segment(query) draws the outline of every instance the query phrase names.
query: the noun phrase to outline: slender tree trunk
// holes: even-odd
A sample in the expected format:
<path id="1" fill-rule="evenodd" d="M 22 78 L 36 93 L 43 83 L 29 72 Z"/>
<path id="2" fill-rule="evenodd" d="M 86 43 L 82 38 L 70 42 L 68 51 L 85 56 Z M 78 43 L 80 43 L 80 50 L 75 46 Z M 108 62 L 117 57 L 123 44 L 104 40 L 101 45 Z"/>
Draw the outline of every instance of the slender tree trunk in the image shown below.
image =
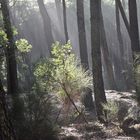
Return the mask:
<path id="1" fill-rule="evenodd" d="M 101 48 L 103 56 L 103 57 L 105 64 L 106 65 L 104 65 L 108 80 L 109 84 L 110 87 L 108 88 L 113 89 L 115 90 L 116 88 L 116 84 L 115 80 L 114 73 L 111 60 L 109 52 L 108 47 L 106 36 L 104 24 L 102 12 L 102 10 L 100 6 L 101 12 L 101 22 L 100 26 L 101 24 L 100 30 L 101 28 L 101 46 L 102 46 Z"/>
<path id="2" fill-rule="evenodd" d="M 88 56 L 87 47 L 86 34 L 85 27 L 84 12 L 84 0 L 77 0 L 77 22 L 78 26 L 79 40 L 79 45 L 80 53 L 81 63 L 82 65 L 85 69 L 86 70 L 90 69 L 89 68 Z M 88 88 L 84 91 L 86 92 L 82 92 L 81 98 L 83 101 L 81 102 L 83 102 L 86 109 L 90 111 L 93 111 L 94 108 L 95 110 L 92 96 L 92 90 L 91 92 L 87 92 L 89 91 Z"/>
<path id="3" fill-rule="evenodd" d="M 119 76 L 120 74 L 119 78 L 118 76 L 115 77 L 119 80 L 117 80 L 120 86 L 122 86 L 120 90 L 124 90 L 123 91 L 127 90 L 126 80 L 123 71 L 125 71 L 125 67 L 124 56 L 124 48 L 122 35 L 121 31 L 120 18 L 119 8 L 118 5 L 117 0 L 115 0 L 116 12 L 116 24 L 117 36 L 119 44 L 118 53 L 119 51 L 118 56 L 119 54 L 118 59 L 119 57 L 118 61 L 119 61 L 118 63 L 119 67 L 118 72 L 120 73 Z"/>
<path id="4" fill-rule="evenodd" d="M 137 5 L 136 0 L 130 0 L 128 1 L 129 7 L 129 17 L 130 25 L 131 41 L 131 46 L 133 53 L 133 58 L 134 64 L 133 62 L 134 70 L 134 76 L 135 84 L 137 99 L 140 106 L 140 70 L 139 72 L 140 68 L 140 50 L 139 35 L 138 21 L 137 12 Z"/>
<path id="5" fill-rule="evenodd" d="M 129 0 L 129 18 L 130 26 L 131 40 L 132 51 L 135 52 L 140 52 L 140 48 L 139 37 L 139 30 L 138 25 L 137 10 L 137 5 L 136 0 Z"/>
<path id="6" fill-rule="evenodd" d="M 12 27 L 10 19 L 10 16 L 8 6 L 8 0 L 0 0 L 2 13 L 3 17 L 4 24 L 4 28 L 7 35 L 8 41 L 8 47 L 6 49 L 7 66 L 7 75 L 8 89 L 8 93 L 14 95 L 18 93 L 18 87 L 17 70 L 17 66 L 15 54 L 15 47 L 13 34 Z"/>
<path id="7" fill-rule="evenodd" d="M 122 5 L 124 9 L 126 9 L 126 1 L 124 0 L 122 0 Z M 125 11 L 126 10 L 124 10 L 124 11 Z"/>
<path id="8" fill-rule="evenodd" d="M 51 47 L 54 42 L 53 34 L 52 33 L 51 20 L 45 6 L 44 1 L 45 0 L 37 0 L 39 8 L 43 21 L 45 35 L 48 46 L 49 55 L 51 55 Z"/>
<path id="9" fill-rule="evenodd" d="M 86 33 L 85 28 L 84 13 L 84 0 L 77 0 L 77 19 L 78 27 L 79 41 L 80 53 L 81 63 L 84 67 L 85 69 L 89 69 L 88 55 L 87 48 Z"/>
<path id="10" fill-rule="evenodd" d="M 124 10 L 122 4 L 120 0 L 118 0 L 116 1 L 120 10 L 121 15 L 123 19 L 125 25 L 128 33 L 130 37 L 130 28 L 129 23 Z"/>
<path id="11" fill-rule="evenodd" d="M 121 29 L 120 25 L 121 27 L 120 22 L 120 16 L 118 4 L 116 1 L 118 0 L 115 0 L 116 4 L 115 3 L 116 9 L 116 21 L 117 35 L 119 43 L 119 49 L 121 57 L 125 56 L 124 55 L 124 48 L 122 36 Z"/>
<path id="12" fill-rule="evenodd" d="M 125 4 L 124 5 L 125 0 L 122 1 L 122 4 L 120 0 L 116 0 L 116 2 L 118 6 L 123 20 L 128 33 L 128 34 L 130 38 L 131 41 L 131 39 L 130 26 L 126 15 L 123 7 Z M 131 76 L 129 75 L 132 75 L 131 71 L 133 71 L 129 69 L 128 75 L 126 76 L 127 80 L 126 80 L 128 85 L 130 89 L 133 88 L 133 84 L 134 84 Z"/>
<path id="13" fill-rule="evenodd" d="M 90 4 L 91 20 L 91 44 L 92 48 L 91 52 L 92 58 L 92 65 L 93 75 L 94 91 L 96 107 L 97 111 L 98 118 L 100 121 L 104 121 L 103 120 L 102 116 L 103 118 L 104 113 L 102 104 L 105 103 L 106 103 L 106 98 L 104 88 L 102 73 L 101 53 L 100 42 L 100 29 L 101 17 L 100 15 L 101 11 L 100 7 L 101 3 L 101 0 L 90 0 Z"/>
<path id="14" fill-rule="evenodd" d="M 66 44 L 69 39 L 68 34 L 67 23 L 67 19 L 66 8 L 66 4 L 65 0 L 62 0 L 63 6 L 63 18 L 64 26 L 65 38 Z"/>

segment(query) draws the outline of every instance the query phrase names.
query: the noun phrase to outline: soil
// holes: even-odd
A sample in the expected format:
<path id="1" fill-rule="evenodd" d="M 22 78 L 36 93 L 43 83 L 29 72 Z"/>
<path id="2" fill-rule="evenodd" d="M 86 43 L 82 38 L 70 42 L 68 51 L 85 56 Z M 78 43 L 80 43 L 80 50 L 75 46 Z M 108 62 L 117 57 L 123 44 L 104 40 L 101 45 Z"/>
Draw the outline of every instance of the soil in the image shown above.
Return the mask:
<path id="1" fill-rule="evenodd" d="M 131 136 L 127 136 L 121 128 L 120 126 L 120 122 L 114 121 L 116 122 L 110 122 L 106 124 L 102 124 L 98 122 L 94 115 L 93 119 L 91 119 L 92 115 L 92 114 L 89 113 L 87 116 L 85 113 L 86 120 L 87 118 L 87 123 L 81 118 L 79 116 L 78 120 L 72 123 L 72 122 L 67 123 L 62 126 L 61 127 L 59 135 L 60 140 L 140 140 L 140 136 L 139 138 L 135 137 L 135 135 Z M 106 91 L 107 100 L 117 101 L 125 103 L 128 108 L 132 107 L 132 106 L 136 105 L 136 103 L 133 97 L 134 93 L 126 92 L 120 92 L 122 93 L 115 91 Z M 89 118 L 89 114 L 91 115 Z"/>

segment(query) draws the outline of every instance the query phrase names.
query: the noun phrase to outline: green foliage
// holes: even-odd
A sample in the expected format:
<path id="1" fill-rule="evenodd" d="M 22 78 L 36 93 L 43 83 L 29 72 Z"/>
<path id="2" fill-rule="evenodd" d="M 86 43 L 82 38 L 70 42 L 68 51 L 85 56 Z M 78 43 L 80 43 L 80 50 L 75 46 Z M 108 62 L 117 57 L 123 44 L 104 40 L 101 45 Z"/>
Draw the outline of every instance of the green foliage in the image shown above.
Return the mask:
<path id="1" fill-rule="evenodd" d="M 0 28 L 0 44 L 4 47 L 8 46 L 7 45 L 7 41 L 8 42 L 7 36 L 3 28 Z M 14 36 L 18 34 L 17 29 L 14 27 L 12 27 L 13 34 Z"/>
<path id="2" fill-rule="evenodd" d="M 103 104 L 103 107 L 106 112 L 107 110 L 107 117 L 108 121 L 115 121 L 118 117 L 118 115 L 119 107 L 117 103 L 113 101 L 109 101 L 105 104 Z"/>
<path id="3" fill-rule="evenodd" d="M 7 36 L 5 32 L 1 27 L 0 30 L 0 43 L 4 48 L 6 46 L 7 42 L 8 41 Z"/>
<path id="4" fill-rule="evenodd" d="M 22 53 L 26 53 L 31 51 L 32 47 L 31 43 L 30 45 L 29 42 L 25 39 L 19 39 L 21 40 L 17 40 L 16 43 L 17 49 Z"/>
<path id="5" fill-rule="evenodd" d="M 53 93 L 57 93 L 57 95 L 60 99 L 64 101 L 68 99 L 66 92 L 71 96 L 73 97 L 74 96 L 79 95 L 81 89 L 87 87 L 91 86 L 92 81 L 91 77 L 92 77 L 89 72 L 90 71 L 85 71 L 80 64 L 80 63 L 73 53 L 72 52 L 72 47 L 70 42 L 64 45 L 62 45 L 58 42 L 56 42 L 52 47 L 52 56 L 53 56 L 50 60 L 46 60 L 44 59 L 40 62 L 39 62 L 35 68 L 35 70 L 34 74 L 36 77 L 39 84 L 42 88 L 47 90 Z"/>
<path id="6" fill-rule="evenodd" d="M 19 122 L 17 118 L 15 122 L 14 120 L 14 125 L 16 129 L 16 132 L 18 136 L 18 139 L 23 140 L 33 140 L 37 139 L 37 140 L 41 139 L 42 140 L 53 139 L 57 133 L 57 126 L 52 122 L 56 119 L 53 117 L 52 116 L 52 112 L 54 108 L 51 102 L 52 101 L 52 97 L 49 95 L 45 93 L 40 92 L 36 85 L 36 87 L 29 93 L 27 94 L 20 94 L 23 96 L 20 96 L 20 97 L 24 103 L 24 107 L 23 112 L 24 113 L 22 121 Z M 18 117 L 17 115 L 16 118 Z"/>
<path id="7" fill-rule="evenodd" d="M 54 65 L 50 62 L 52 61 L 50 61 L 45 58 L 43 59 L 41 59 L 35 66 L 34 74 L 36 78 L 37 84 L 38 82 L 38 86 L 41 92 L 42 91 L 51 91 L 53 82 L 54 82 L 54 77 L 53 79 L 54 71 Z"/>
<path id="8" fill-rule="evenodd" d="M 17 28 L 13 26 L 12 28 L 13 34 L 14 36 L 18 35 L 18 33 Z"/>
<path id="9" fill-rule="evenodd" d="M 16 57 L 18 68 L 18 77 L 20 90 L 28 91 L 31 87 L 30 83 L 31 84 L 32 83 L 31 80 L 33 77 L 33 75 L 31 71 L 32 71 L 32 67 L 30 57 L 28 54 L 31 50 L 32 49 L 32 45 L 30 44 L 29 43 L 26 39 L 22 39 L 18 40 L 15 42 L 16 48 L 17 46 Z"/>

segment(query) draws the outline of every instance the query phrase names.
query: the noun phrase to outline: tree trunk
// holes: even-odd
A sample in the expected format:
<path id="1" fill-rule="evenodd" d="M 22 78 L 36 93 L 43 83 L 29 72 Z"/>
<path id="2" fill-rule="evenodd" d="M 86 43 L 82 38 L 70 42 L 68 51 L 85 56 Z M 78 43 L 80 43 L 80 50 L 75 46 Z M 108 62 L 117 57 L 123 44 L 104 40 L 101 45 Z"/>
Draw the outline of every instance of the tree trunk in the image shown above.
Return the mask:
<path id="1" fill-rule="evenodd" d="M 119 59 L 117 60 L 119 61 L 118 63 L 119 67 L 118 72 L 120 73 L 119 76 L 120 74 L 119 78 L 117 75 L 116 79 L 117 77 L 117 83 L 120 83 L 118 84 L 123 87 L 120 87 L 120 90 L 125 91 L 127 90 L 126 80 L 124 75 L 125 73 L 124 74 L 125 70 L 124 53 L 124 48 L 122 36 L 120 24 L 120 16 L 119 9 L 118 5 L 117 0 L 115 0 L 116 12 L 116 24 L 117 36 L 119 44 L 118 53 L 119 51 L 118 56 Z"/>
<path id="2" fill-rule="evenodd" d="M 118 0 L 116 1 L 120 10 L 121 15 L 122 15 L 123 20 L 126 27 L 127 31 L 130 37 L 130 28 L 129 23 L 124 10 L 122 4 L 120 0 Z"/>
<path id="3" fill-rule="evenodd" d="M 137 12 L 137 5 L 136 0 L 130 0 L 128 1 L 129 5 L 129 17 L 130 25 L 131 41 L 131 46 L 133 54 L 133 58 L 134 64 L 133 62 L 134 70 L 134 75 L 135 85 L 137 98 L 139 105 L 140 103 L 140 50 L 139 35 L 138 21 Z"/>
<path id="4" fill-rule="evenodd" d="M 77 19 L 78 27 L 79 41 L 80 53 L 81 63 L 84 67 L 85 69 L 89 69 L 88 55 L 87 48 L 86 33 L 85 28 L 84 13 L 84 0 L 77 0 Z"/>
<path id="5" fill-rule="evenodd" d="M 1 79 L 0 80 L 0 140 L 16 140 L 16 138 L 14 130 L 11 122 L 8 115 L 7 105 L 5 97 L 5 91 L 4 91 Z"/>
<path id="6" fill-rule="evenodd" d="M 8 93 L 12 95 L 12 111 L 11 116 L 12 114 L 12 119 L 18 123 L 21 123 L 18 121 L 23 121 L 20 119 L 24 118 L 23 110 L 23 103 L 22 105 L 21 100 L 18 93 L 18 87 L 17 70 L 17 66 L 15 54 L 15 46 L 13 34 L 12 27 L 10 19 L 9 11 L 8 6 L 8 0 L 0 0 L 2 13 L 3 17 L 4 26 L 6 34 L 7 34 L 8 42 L 6 50 L 7 72 L 8 89 Z M 16 125 L 15 123 L 14 125 Z"/>
<path id="7" fill-rule="evenodd" d="M 48 47 L 49 55 L 51 55 L 51 47 L 54 42 L 53 34 L 52 33 L 51 20 L 46 9 L 44 2 L 44 0 L 37 0 L 39 8 L 43 21 L 44 29 L 46 40 Z"/>
<path id="8" fill-rule="evenodd" d="M 139 34 L 138 22 L 137 13 L 137 5 L 136 0 L 129 0 L 129 16 L 130 26 L 131 40 L 132 51 L 135 52 L 140 52 L 139 36 Z"/>
<path id="9" fill-rule="evenodd" d="M 86 33 L 85 28 L 84 13 L 84 0 L 77 0 L 77 21 L 78 27 L 79 41 L 79 45 L 80 53 L 81 63 L 85 70 L 88 70 L 89 68 L 88 55 L 87 48 Z M 82 92 L 81 98 L 83 101 L 81 102 L 83 102 L 86 109 L 86 110 L 93 111 L 94 108 L 95 110 L 92 96 L 92 90 L 91 92 L 87 92 L 89 91 L 88 88 L 86 90 Z"/>
<path id="10" fill-rule="evenodd" d="M 8 45 L 6 49 L 7 69 L 7 77 L 8 89 L 8 93 L 14 95 L 18 93 L 18 87 L 17 70 L 17 66 L 15 54 L 15 47 L 13 34 L 12 27 L 10 19 L 10 16 L 8 6 L 8 0 L 0 0 L 2 13 L 3 16 L 4 28 L 7 35 L 8 41 Z"/>
<path id="11" fill-rule="evenodd" d="M 103 121 L 104 112 L 103 109 L 103 103 L 106 103 L 106 98 L 104 88 L 102 73 L 101 53 L 100 42 L 100 26 L 101 20 L 100 16 L 101 12 L 100 6 L 101 8 L 101 0 L 90 0 L 90 4 L 91 20 L 91 44 L 92 48 L 91 52 L 92 58 L 92 62 L 93 78 L 94 88 L 95 102 L 97 111 L 98 119 L 101 121 Z"/>
<path id="12" fill-rule="evenodd" d="M 103 56 L 103 57 L 105 64 L 106 65 L 104 65 L 107 76 L 107 77 L 109 84 L 110 87 L 108 88 L 113 89 L 115 90 L 116 88 L 116 84 L 115 80 L 114 73 L 111 60 L 109 52 L 108 47 L 106 36 L 104 24 L 102 12 L 101 10 L 101 22 L 100 26 L 101 24 L 100 30 L 101 28 L 101 46 L 102 46 L 101 48 Z M 100 8 L 102 11 L 101 7 Z"/>
<path id="13" fill-rule="evenodd" d="M 115 0 L 116 12 L 116 21 L 117 35 L 119 43 L 119 49 L 121 57 L 125 56 L 124 55 L 124 48 L 122 36 L 121 29 L 120 25 L 121 27 L 120 22 L 120 17 L 119 8 L 117 2 L 116 1 L 118 0 Z"/>
<path id="14" fill-rule="evenodd" d="M 63 18 L 64 26 L 65 38 L 66 44 L 69 39 L 68 34 L 67 23 L 67 19 L 66 8 L 66 4 L 65 0 L 62 0 L 63 4 Z"/>

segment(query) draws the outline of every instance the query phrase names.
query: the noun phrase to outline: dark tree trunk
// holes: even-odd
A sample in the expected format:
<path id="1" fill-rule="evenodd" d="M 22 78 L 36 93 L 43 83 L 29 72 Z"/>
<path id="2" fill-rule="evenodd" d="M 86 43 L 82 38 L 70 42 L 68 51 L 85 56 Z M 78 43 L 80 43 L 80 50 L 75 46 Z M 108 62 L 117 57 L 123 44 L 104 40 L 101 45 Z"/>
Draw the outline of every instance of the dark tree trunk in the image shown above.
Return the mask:
<path id="1" fill-rule="evenodd" d="M 104 113 L 102 104 L 105 103 L 106 103 L 106 98 L 104 88 L 102 73 L 101 53 L 100 42 L 100 26 L 101 20 L 100 15 L 101 11 L 100 6 L 101 8 L 101 1 L 99 0 L 90 0 L 90 4 L 91 20 L 91 44 L 92 48 L 91 52 L 92 58 L 92 62 L 93 78 L 94 88 L 95 102 L 97 111 L 98 119 L 101 121 L 103 121 L 102 116 L 103 118 Z"/>
<path id="2" fill-rule="evenodd" d="M 8 114 L 7 105 L 5 97 L 5 91 L 4 91 L 1 79 L 0 80 L 0 140 L 16 140 L 16 138 L 14 130 L 10 119 L 9 118 Z"/>
<path id="3" fill-rule="evenodd" d="M 126 15 L 124 10 L 123 5 L 125 5 L 124 2 L 126 1 L 123 0 L 121 4 L 121 1 L 120 0 L 116 0 L 116 2 L 120 11 L 121 15 L 123 20 L 128 33 L 128 34 L 130 38 L 131 41 L 131 39 L 130 26 Z M 129 70 L 128 69 L 129 66 L 126 66 L 126 68 L 129 72 L 128 73 L 125 77 L 127 78 L 125 78 L 128 85 L 126 86 L 130 88 L 128 89 L 132 89 L 134 85 L 132 77 L 131 78 L 132 72 L 131 74 L 132 70 L 130 67 Z"/>
<path id="4" fill-rule="evenodd" d="M 136 0 L 130 0 L 128 1 L 129 7 L 129 18 L 130 24 L 131 42 L 131 46 L 133 54 L 133 58 L 134 64 L 133 62 L 134 70 L 134 75 L 135 85 L 137 98 L 139 105 L 140 103 L 140 71 L 139 73 L 140 67 L 140 50 L 139 35 L 138 21 L 137 12 L 137 5 Z"/>
<path id="5" fill-rule="evenodd" d="M 125 71 L 125 67 L 124 56 L 124 48 L 122 35 L 121 31 L 120 18 L 119 6 L 118 5 L 117 0 L 115 0 L 116 12 L 116 24 L 117 36 L 119 44 L 117 45 L 119 45 L 118 52 L 118 59 L 119 57 L 117 64 L 118 62 L 118 66 L 116 66 L 120 68 L 118 69 L 117 67 L 119 74 L 119 76 L 116 76 L 117 80 L 117 84 L 118 82 L 120 86 L 121 86 L 123 87 L 119 87 L 121 88 L 119 89 L 124 91 L 127 90 L 126 80 L 124 75 L 123 71 Z"/>
<path id="6" fill-rule="evenodd" d="M 78 25 L 79 41 L 79 45 L 80 53 L 81 63 L 82 65 L 85 69 L 86 70 L 90 69 L 89 68 L 88 55 L 87 48 L 86 33 L 85 28 L 84 13 L 84 0 L 77 0 L 77 21 Z M 81 96 L 85 107 L 87 110 L 92 111 L 94 109 L 94 105 L 92 95 L 92 91 L 89 92 L 88 88 L 86 89 L 84 90 L 86 91 L 83 91 Z"/>
<path id="7" fill-rule="evenodd" d="M 118 0 L 116 1 L 120 10 L 121 15 L 123 19 L 125 25 L 128 33 L 130 37 L 130 30 L 129 23 L 124 10 L 122 4 L 120 0 Z"/>
<path id="8" fill-rule="evenodd" d="M 117 35 L 119 43 L 119 49 L 121 57 L 125 56 L 124 55 L 124 48 L 122 36 L 121 29 L 120 20 L 120 16 L 118 4 L 116 1 L 118 0 L 115 0 L 116 4 L 115 3 L 116 9 L 116 21 Z"/>
<path id="9" fill-rule="evenodd" d="M 77 19 L 78 27 L 79 41 L 80 53 L 81 63 L 84 67 L 85 69 L 89 69 L 88 55 L 87 48 L 86 33 L 85 28 L 84 13 L 84 0 L 77 0 Z"/>
<path id="10" fill-rule="evenodd" d="M 65 38 L 66 44 L 69 39 L 68 34 L 67 23 L 67 19 L 66 8 L 66 4 L 65 0 L 62 0 L 63 6 L 63 18 L 64 26 Z"/>
<path id="11" fill-rule="evenodd" d="M 54 42 L 53 34 L 52 33 L 51 20 L 46 9 L 44 2 L 44 0 L 37 0 L 39 8 L 43 21 L 44 29 L 46 40 L 48 47 L 49 55 L 51 55 L 51 47 Z"/>
<path id="12" fill-rule="evenodd" d="M 101 22 L 100 26 L 101 24 L 100 30 L 101 28 L 101 46 L 102 46 L 101 48 L 102 52 L 105 65 L 104 65 L 107 76 L 107 79 L 109 80 L 107 80 L 109 84 L 109 89 L 114 89 L 115 91 L 116 87 L 116 83 L 115 81 L 113 68 L 109 52 L 108 47 L 106 36 L 104 24 L 102 12 L 101 10 Z M 101 7 L 100 8 L 102 11 Z"/>
<path id="13" fill-rule="evenodd" d="M 15 47 L 13 34 L 12 27 L 10 19 L 10 16 L 8 6 L 8 0 L 2 0 L 0 1 L 1 3 L 1 7 L 3 18 L 4 24 L 4 28 L 7 35 L 8 41 L 8 47 L 6 49 L 7 66 L 7 73 L 8 89 L 8 93 L 14 95 L 18 93 L 18 87 L 17 70 L 17 66 L 15 54 Z"/>
<path id="14" fill-rule="evenodd" d="M 131 40 L 132 51 L 135 52 L 140 52 L 139 36 L 139 34 L 138 22 L 137 13 L 137 5 L 136 0 L 129 0 L 129 16 L 130 26 Z"/>
<path id="15" fill-rule="evenodd" d="M 17 70 L 17 66 L 15 54 L 15 46 L 13 34 L 12 27 L 10 19 L 9 11 L 8 6 L 8 0 L 0 0 L 2 13 L 3 17 L 4 26 L 6 34 L 7 34 L 8 42 L 6 50 L 7 72 L 8 89 L 8 93 L 12 95 L 12 114 L 11 112 L 12 119 L 18 123 L 20 122 L 23 117 L 24 119 L 23 108 L 23 104 L 21 104 L 21 101 L 19 97 L 18 91 L 18 87 Z M 15 123 L 14 125 L 16 125 Z"/>

